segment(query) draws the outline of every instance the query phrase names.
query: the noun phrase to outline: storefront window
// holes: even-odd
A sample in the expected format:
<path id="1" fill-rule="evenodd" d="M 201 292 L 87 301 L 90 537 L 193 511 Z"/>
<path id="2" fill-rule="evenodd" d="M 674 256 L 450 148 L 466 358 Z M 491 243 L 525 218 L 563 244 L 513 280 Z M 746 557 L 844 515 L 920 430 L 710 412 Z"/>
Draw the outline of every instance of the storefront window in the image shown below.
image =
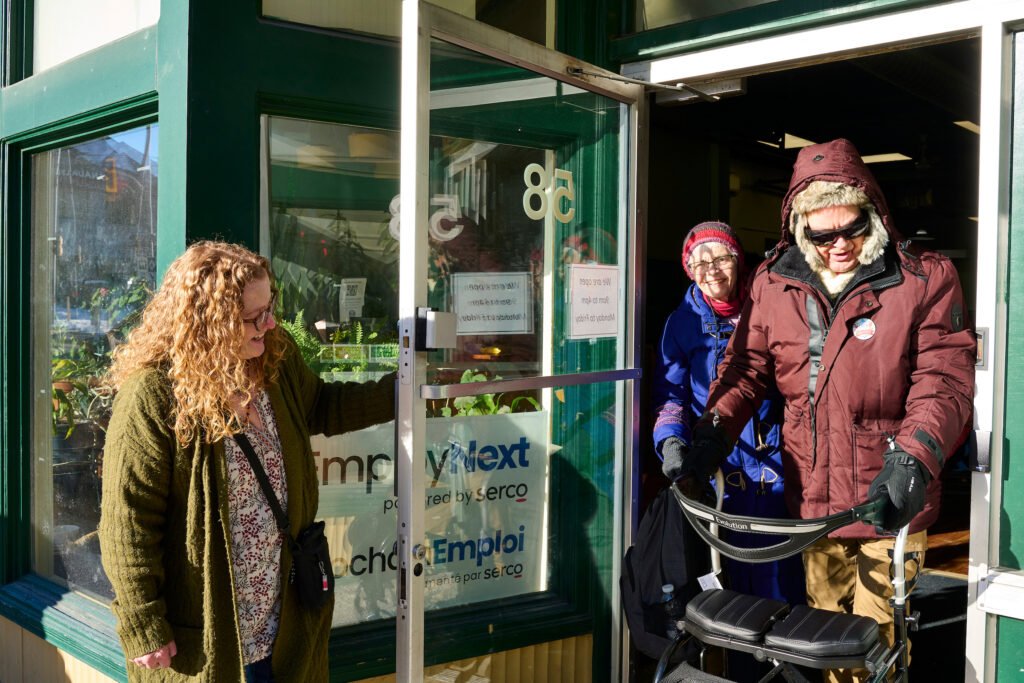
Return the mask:
<path id="1" fill-rule="evenodd" d="M 520 598 L 546 591 L 569 592 L 567 584 L 601 585 L 598 575 L 611 566 L 611 524 L 621 416 L 617 408 L 623 401 L 621 384 L 603 383 L 551 389 L 550 402 L 489 394 L 456 401 L 455 417 L 427 420 L 424 601 L 427 612 L 484 602 Z M 337 590 L 334 623 L 335 627 L 395 617 L 397 553 L 395 545 L 398 510 L 394 489 L 393 424 L 386 424 L 335 438 L 313 437 L 317 471 L 321 478 L 319 517 L 326 517 Z M 516 603 L 505 601 L 500 609 L 515 608 Z"/>
<path id="2" fill-rule="evenodd" d="M 457 315 L 455 347 L 428 353 L 427 383 L 439 385 L 623 369 L 623 310 L 625 279 L 622 189 L 617 180 L 622 111 L 620 103 L 441 45 L 432 57 L 429 213 L 426 264 L 428 305 Z M 599 585 L 596 573 L 610 567 L 610 524 L 621 421 L 622 385 L 611 382 L 427 400 L 425 471 L 426 489 L 425 607 L 429 612 L 472 604 L 571 591 L 580 571 L 596 572 L 589 586 Z M 268 203 L 264 237 L 282 294 L 284 323 L 306 352 L 308 363 L 326 379 L 371 380 L 397 367 L 397 258 L 400 233 L 398 135 L 395 131 L 266 116 Z M 394 478 L 394 424 L 385 424 L 340 437 L 313 437 L 315 465 L 320 481 L 319 516 L 327 520 L 336 584 L 335 627 L 388 619 L 395 615 L 397 501 Z"/>
<path id="3" fill-rule="evenodd" d="M 263 0 L 262 9 L 264 16 L 315 26 L 395 37 L 400 36 L 401 0 Z M 549 47 L 554 47 L 554 30 L 555 0 L 436 0 L 433 4 Z"/>
<path id="4" fill-rule="evenodd" d="M 109 365 L 110 353 L 133 326 L 154 285 L 156 276 L 157 128 L 155 124 L 36 154 L 32 159 L 32 276 L 31 280 L 32 410 L 33 569 L 40 575 L 101 599 L 110 599 L 113 593 L 101 567 L 97 533 L 102 473 L 102 450 L 109 413 L 109 400 L 96 390 L 98 381 Z"/>
<path id="5" fill-rule="evenodd" d="M 327 379 L 362 381 L 375 379 L 396 368 L 398 283 L 397 242 L 390 232 L 398 195 L 398 134 L 392 131 L 269 116 L 265 123 L 269 128 L 269 214 L 264 242 L 281 292 L 282 323 L 299 343 L 309 364 Z"/>
<path id="6" fill-rule="evenodd" d="M 109 0 L 77 0 L 70 2 L 63 0 L 35 0 L 33 12 L 33 72 L 38 73 L 55 65 L 134 32 L 145 27 L 155 25 L 159 17 L 160 0 L 129 0 L 114 3 Z"/>
<path id="7" fill-rule="evenodd" d="M 640 4 L 639 30 L 647 30 L 710 17 L 759 5 L 767 4 L 776 0 L 643 0 Z"/>

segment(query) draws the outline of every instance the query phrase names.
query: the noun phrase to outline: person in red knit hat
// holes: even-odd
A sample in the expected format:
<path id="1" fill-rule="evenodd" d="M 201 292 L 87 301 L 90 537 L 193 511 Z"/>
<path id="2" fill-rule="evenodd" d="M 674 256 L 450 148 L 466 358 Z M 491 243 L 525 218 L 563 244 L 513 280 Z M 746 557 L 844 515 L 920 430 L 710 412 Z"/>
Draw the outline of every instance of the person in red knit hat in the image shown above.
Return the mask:
<path id="1" fill-rule="evenodd" d="M 663 471 L 671 481 L 678 477 L 685 454 L 691 443 L 691 427 L 704 412 L 708 391 L 739 319 L 746 297 L 744 254 L 733 228 L 722 222 L 703 222 L 692 228 L 683 241 L 682 266 L 693 282 L 685 291 L 678 307 L 666 321 L 656 361 L 653 392 L 656 422 L 653 434 L 657 452 L 663 459 Z M 784 499 L 780 444 L 781 400 L 776 392 L 760 403 L 760 409 L 744 426 L 741 436 L 721 465 L 725 481 L 723 508 L 728 513 L 771 518 L 789 518 Z M 798 555 L 782 561 L 759 564 L 729 562 L 726 567 L 728 586 L 734 590 L 800 605 L 805 599 L 803 566 Z M 729 663 L 730 679 L 743 681 L 759 679 L 764 673 L 751 657 L 732 653 Z M 722 532 L 730 543 L 743 546 L 779 543 L 780 538 Z"/>
<path id="2" fill-rule="evenodd" d="M 722 222 L 711 221 L 700 223 L 691 229 L 684 240 L 682 262 L 685 272 L 698 286 L 708 304 L 723 318 L 738 317 L 745 295 L 745 287 L 741 281 L 745 268 L 743 253 L 737 236 L 730 226 Z M 709 264 L 713 261 L 720 266 L 713 270 L 701 267 L 696 264 Z"/>

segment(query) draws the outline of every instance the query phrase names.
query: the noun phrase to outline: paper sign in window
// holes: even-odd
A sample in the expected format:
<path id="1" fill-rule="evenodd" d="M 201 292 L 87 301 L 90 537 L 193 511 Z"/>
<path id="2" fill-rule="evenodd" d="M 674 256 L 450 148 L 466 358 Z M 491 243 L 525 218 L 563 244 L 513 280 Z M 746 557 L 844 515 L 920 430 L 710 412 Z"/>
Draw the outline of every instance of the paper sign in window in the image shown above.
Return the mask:
<path id="1" fill-rule="evenodd" d="M 620 324 L 619 317 L 619 270 L 617 266 L 585 264 L 570 264 L 569 269 L 570 306 L 569 311 L 569 339 L 581 339 L 617 336 Z"/>
<path id="2" fill-rule="evenodd" d="M 456 335 L 495 334 L 527 334 L 533 331 L 532 289 L 529 272 L 507 272 L 503 273 L 453 273 L 454 310 L 457 318 Z"/>
<path id="3" fill-rule="evenodd" d="M 365 300 L 365 293 L 367 278 L 342 278 L 339 287 L 339 318 L 341 322 L 347 322 L 354 318 L 362 317 L 362 311 Z"/>

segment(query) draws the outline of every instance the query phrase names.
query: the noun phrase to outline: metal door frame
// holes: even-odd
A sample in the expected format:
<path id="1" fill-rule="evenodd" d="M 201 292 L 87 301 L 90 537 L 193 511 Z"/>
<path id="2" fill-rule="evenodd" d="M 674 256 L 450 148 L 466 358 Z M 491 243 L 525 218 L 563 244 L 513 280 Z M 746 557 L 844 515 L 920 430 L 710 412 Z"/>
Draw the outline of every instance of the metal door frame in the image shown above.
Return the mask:
<path id="1" fill-rule="evenodd" d="M 507 389 L 504 382 L 475 383 L 472 387 L 438 387 L 425 385 L 426 353 L 416 351 L 416 311 L 427 304 L 426 287 L 431 38 L 436 38 L 627 104 L 630 112 L 621 125 L 629 145 L 621 183 L 628 191 L 626 262 L 629 269 L 625 291 L 636 293 L 626 301 L 625 370 L 512 380 L 518 388 L 544 388 L 579 383 L 625 380 L 625 423 L 633 430 L 623 446 L 628 460 L 619 470 L 615 511 L 615 557 L 621 557 L 631 525 L 625 523 L 624 515 L 635 507 L 624 503 L 633 500 L 639 435 L 637 411 L 640 347 L 642 242 L 638 228 L 644 207 L 643 178 L 637 174 L 646 169 L 646 108 L 642 87 L 615 80 L 617 75 L 532 42 L 419 0 L 402 0 L 401 89 L 401 187 L 399 269 L 399 372 L 396 419 L 396 492 L 399 498 L 396 639 L 396 675 L 398 683 L 423 681 L 424 578 L 421 549 L 424 541 L 424 462 L 425 424 L 426 396 L 455 396 Z M 617 591 L 610 596 L 614 643 L 627 643 L 621 620 Z M 612 654 L 613 672 L 624 670 L 627 664 L 617 647 Z M 619 564 L 613 565 L 613 585 L 617 585 Z M 570 68 L 584 70 L 588 75 L 571 75 Z"/>
<path id="2" fill-rule="evenodd" d="M 971 484 L 970 568 L 968 578 L 968 618 L 965 680 L 995 680 L 996 617 L 978 606 L 979 579 L 1003 575 L 1016 580 L 1024 597 L 1024 572 L 998 569 L 1002 466 L 1002 439 L 1005 403 L 1007 288 L 1011 145 L 1005 144 L 1011 136 L 1013 71 L 1011 35 L 1024 26 L 1024 0 L 964 0 L 932 7 L 905 11 L 670 57 L 625 65 L 622 70 L 626 76 L 662 83 L 685 82 L 691 84 L 714 78 L 746 76 L 901 49 L 959 38 L 981 37 L 978 241 L 976 311 L 976 328 L 989 331 L 988 363 L 976 369 L 975 430 L 980 446 L 990 445 L 991 472 L 973 472 Z"/>

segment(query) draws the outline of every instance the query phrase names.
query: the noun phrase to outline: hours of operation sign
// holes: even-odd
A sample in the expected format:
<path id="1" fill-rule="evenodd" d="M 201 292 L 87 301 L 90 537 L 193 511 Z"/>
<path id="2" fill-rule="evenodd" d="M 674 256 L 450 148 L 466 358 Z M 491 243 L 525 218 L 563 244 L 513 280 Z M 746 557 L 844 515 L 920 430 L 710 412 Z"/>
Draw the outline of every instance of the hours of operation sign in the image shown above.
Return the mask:
<path id="1" fill-rule="evenodd" d="M 589 264 L 571 264 L 569 271 L 570 282 L 569 339 L 581 339 L 617 336 L 619 328 L 619 270 L 618 266 Z"/>
<path id="2" fill-rule="evenodd" d="M 457 319 L 456 330 L 457 335 L 486 334 L 522 334 L 531 333 L 533 329 L 533 318 L 531 282 L 529 272 L 504 272 L 500 273 L 452 273 L 454 300 L 454 311 Z"/>

